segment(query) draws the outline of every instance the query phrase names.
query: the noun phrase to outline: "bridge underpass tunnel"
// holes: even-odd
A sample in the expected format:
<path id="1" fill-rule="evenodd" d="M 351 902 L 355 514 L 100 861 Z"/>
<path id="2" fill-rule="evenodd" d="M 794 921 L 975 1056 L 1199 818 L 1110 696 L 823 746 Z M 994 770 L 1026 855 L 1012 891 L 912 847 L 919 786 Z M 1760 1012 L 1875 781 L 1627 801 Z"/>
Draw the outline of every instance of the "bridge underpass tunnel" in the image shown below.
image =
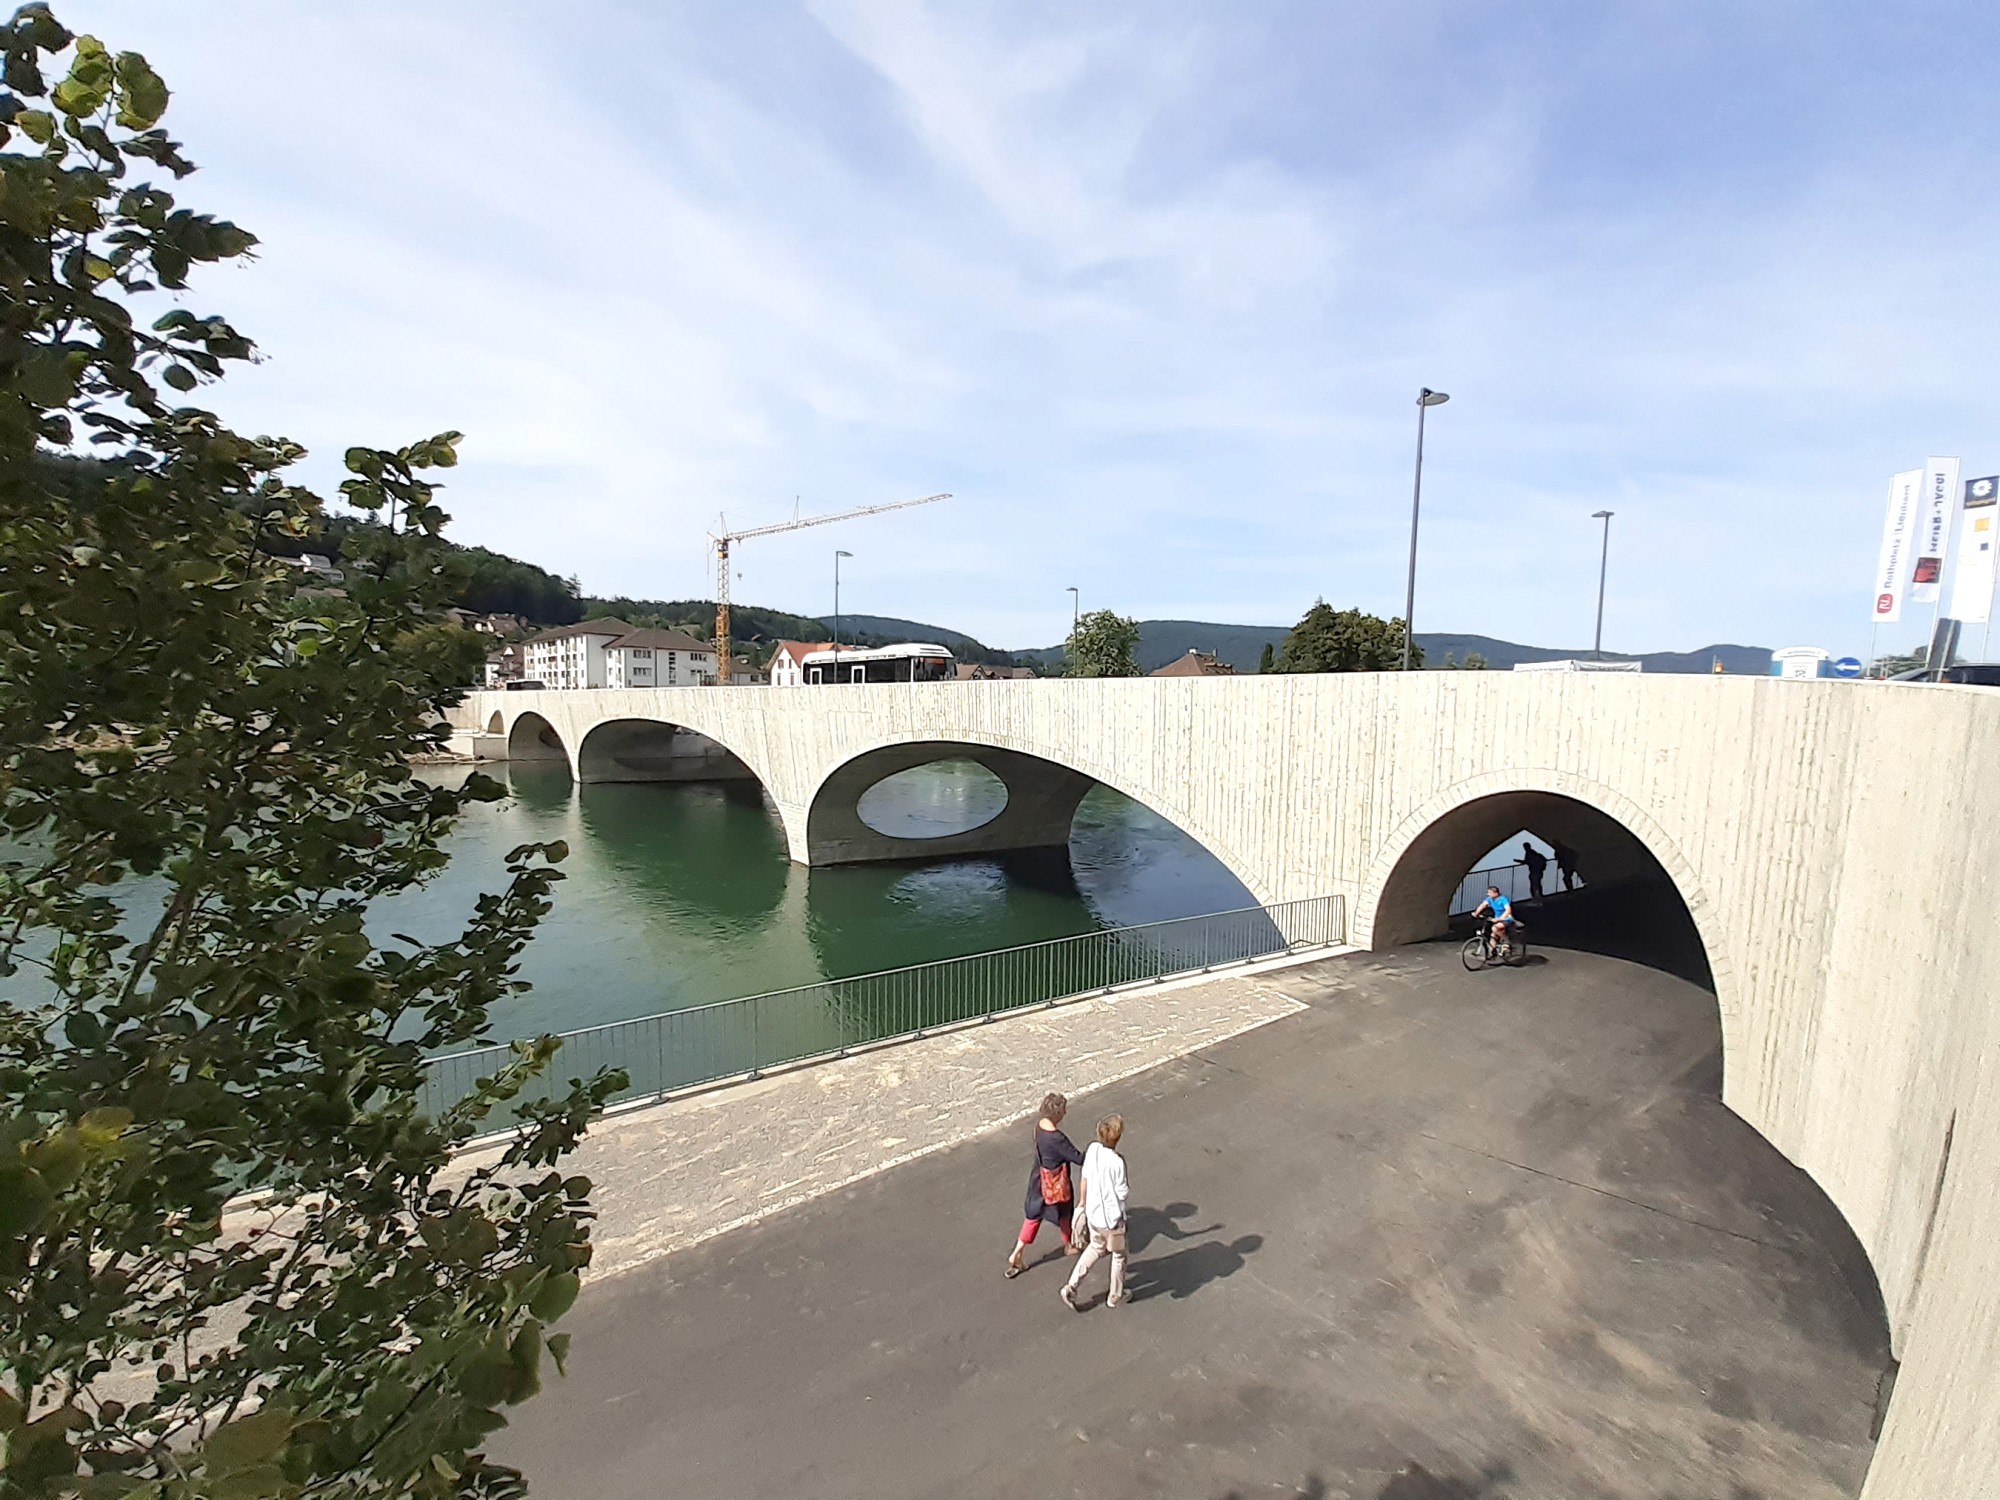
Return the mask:
<path id="1" fill-rule="evenodd" d="M 1464 915 L 1482 899 L 1489 879 L 1517 902 L 1532 946 L 1587 950 L 1646 964 L 1713 989 L 1708 959 L 1693 918 L 1668 873 L 1644 843 L 1619 821 L 1584 801 L 1543 791 L 1518 791 L 1473 800 L 1443 816 L 1412 843 L 1384 885 L 1375 922 L 1375 945 L 1383 947 L 1435 938 L 1465 927 Z M 1565 848 L 1573 853 L 1574 888 L 1567 888 L 1553 859 L 1546 869 L 1541 898 L 1531 896 L 1527 870 L 1506 868 L 1521 858 L 1524 839 L 1546 851 Z M 1498 860 L 1502 868 L 1485 875 Z"/>
<path id="2" fill-rule="evenodd" d="M 737 756 L 713 738 L 686 727 L 653 720 L 610 720 L 591 729 L 578 749 L 577 778 L 582 783 L 732 781 L 756 781 L 755 773 Z"/>

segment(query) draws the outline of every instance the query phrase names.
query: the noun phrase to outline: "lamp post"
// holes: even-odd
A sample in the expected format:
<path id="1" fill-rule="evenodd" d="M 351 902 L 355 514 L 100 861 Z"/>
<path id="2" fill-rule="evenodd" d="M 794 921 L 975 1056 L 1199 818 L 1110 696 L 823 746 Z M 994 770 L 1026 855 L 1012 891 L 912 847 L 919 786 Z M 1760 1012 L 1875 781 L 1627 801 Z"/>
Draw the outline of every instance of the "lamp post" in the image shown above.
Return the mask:
<path id="1" fill-rule="evenodd" d="M 1609 521 L 1614 513 L 1607 509 L 1592 513 L 1592 519 L 1600 519 L 1604 522 L 1600 566 L 1600 582 L 1593 653 L 1593 659 L 1601 661 L 1601 647 L 1606 575 L 1608 567 L 1608 541 Z"/>
<path id="2" fill-rule="evenodd" d="M 836 683 L 839 681 L 839 671 L 838 652 L 841 641 L 841 633 L 842 619 L 840 605 L 840 561 L 844 558 L 852 558 L 854 554 L 846 550 L 836 550 L 834 557 L 834 592 L 835 614 L 834 671 Z"/>
<path id="3" fill-rule="evenodd" d="M 1402 670 L 1411 670 L 1413 645 L 1413 614 L 1421 488 L 1421 480 L 1425 416 L 1428 408 L 1445 403 L 1449 398 L 1448 394 L 1423 387 L 1417 399 L 1419 414 L 1406 599 Z"/>
<path id="4" fill-rule="evenodd" d="M 1077 632 L 1080 627 L 1080 595 L 1077 586 L 1069 586 L 1066 591 L 1072 593 L 1073 616 L 1072 634 L 1069 641 L 1067 653 L 1070 657 L 1073 665 L 1074 660 L 1075 640 Z"/>

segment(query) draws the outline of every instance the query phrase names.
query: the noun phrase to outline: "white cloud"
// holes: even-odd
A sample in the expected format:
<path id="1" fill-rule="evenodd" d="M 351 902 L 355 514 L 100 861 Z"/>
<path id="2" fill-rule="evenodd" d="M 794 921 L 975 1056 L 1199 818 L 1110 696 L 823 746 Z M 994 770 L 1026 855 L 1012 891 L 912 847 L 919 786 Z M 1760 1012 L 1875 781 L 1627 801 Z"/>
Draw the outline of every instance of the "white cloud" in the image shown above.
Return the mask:
<path id="1" fill-rule="evenodd" d="M 592 590 L 668 597 L 708 592 L 703 536 L 720 510 L 740 524 L 951 488 L 951 505 L 745 546 L 739 599 L 828 609 L 832 547 L 850 548 L 849 608 L 933 620 L 1011 645 L 1057 639 L 1067 620 L 1066 586 L 1140 615 L 1292 618 L 1315 596 L 1400 610 L 1415 387 L 1453 391 L 1432 422 L 1418 624 L 1575 645 L 1592 623 L 1599 505 L 1616 508 L 1610 640 L 1642 649 L 1732 639 L 1856 646 L 1885 476 L 1938 450 L 1994 470 L 1994 156 L 1958 139 L 1984 117 L 1945 102 L 1935 120 L 1872 130 L 1863 58 L 1798 45 L 1802 16 L 1704 40 L 1701 17 L 1612 18 L 1544 44 L 1473 9 L 1412 9 L 1362 22 L 1322 13 L 823 4 L 807 12 L 486 6 L 95 3 L 65 13 L 152 56 L 177 91 L 171 122 L 205 170 L 185 190 L 265 237 L 257 265 L 204 280 L 193 304 L 226 308 L 271 356 L 220 399 L 235 420 L 308 441 L 324 484 L 343 445 L 463 428 L 466 460 L 446 497 L 461 535 L 580 575 Z M 1785 57 L 1798 79 L 1744 81 L 1761 47 Z M 1976 46 L 1951 66 L 1983 78 Z"/>

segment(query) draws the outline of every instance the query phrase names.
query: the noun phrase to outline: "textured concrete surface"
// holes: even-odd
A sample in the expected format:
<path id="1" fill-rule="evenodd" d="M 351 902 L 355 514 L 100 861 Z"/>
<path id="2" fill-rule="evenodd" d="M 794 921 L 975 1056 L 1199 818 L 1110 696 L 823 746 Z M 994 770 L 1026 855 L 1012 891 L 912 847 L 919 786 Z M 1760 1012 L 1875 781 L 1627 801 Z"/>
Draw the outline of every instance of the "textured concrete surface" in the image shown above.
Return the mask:
<path id="1" fill-rule="evenodd" d="M 1047 1258 L 1012 1283 L 999 1276 L 1026 1178 L 1028 1142 L 1018 1122 L 593 1286 L 571 1314 L 572 1374 L 522 1411 L 498 1447 L 549 1500 L 727 1497 L 1311 1496 L 1323 1500 L 1830 1500 L 1860 1491 L 1886 1337 L 1852 1238 L 1817 1189 L 1719 1103 L 1714 999 L 1674 977 L 1590 954 L 1559 952 L 1528 968 L 1466 975 L 1449 947 L 1326 961 L 1281 977 L 1308 1008 L 1198 1053 L 1089 1092 L 1075 1113 L 1124 1112 L 1133 1189 L 1131 1304 L 1106 1309 L 1099 1272 L 1080 1317 L 1055 1300 L 1068 1261 Z"/>
<path id="2" fill-rule="evenodd" d="M 1214 978 L 1189 980 L 1010 1015 L 998 1020 L 621 1113 L 599 1124 L 565 1169 L 591 1176 L 598 1217 L 592 1282 L 636 1268 L 660 1256 L 1022 1117 L 1052 1088 L 1092 1090 L 1293 1013 L 1302 1005 L 1285 993 L 1296 963 L 1283 959 Z"/>
<path id="3" fill-rule="evenodd" d="M 1986 878 L 2000 852 L 2000 780 L 1988 771 L 2000 733 L 2000 690 L 1739 678 L 1429 672 L 861 687 L 820 694 L 784 689 L 473 695 L 456 713 L 464 727 L 543 714 L 560 759 L 607 717 L 646 717 L 702 729 L 742 757 L 774 799 L 792 849 L 803 855 L 813 798 L 844 763 L 884 746 L 920 741 L 986 745 L 1044 757 L 1130 794 L 1179 824 L 1269 901 L 1331 892 L 1349 898 L 1351 938 L 1369 947 L 1441 917 L 1426 892 L 1473 864 L 1481 803 L 1526 794 L 1567 799 L 1603 816 L 1579 824 L 1635 840 L 1685 899 L 1708 956 L 1723 1022 L 1725 1102 L 1823 1187 L 1854 1228 L 1882 1282 L 1902 1370 L 1867 1500 L 2000 1495 L 2000 1178 L 2000 938 Z M 1860 892 L 1869 920 L 1845 920 Z"/>

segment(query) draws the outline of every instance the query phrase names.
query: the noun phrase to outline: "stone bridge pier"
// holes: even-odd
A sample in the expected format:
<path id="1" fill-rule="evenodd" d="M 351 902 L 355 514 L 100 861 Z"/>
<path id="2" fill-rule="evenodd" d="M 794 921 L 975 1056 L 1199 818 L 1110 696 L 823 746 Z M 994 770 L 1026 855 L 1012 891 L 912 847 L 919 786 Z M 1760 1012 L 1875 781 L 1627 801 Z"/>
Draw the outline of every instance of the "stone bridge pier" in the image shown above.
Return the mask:
<path id="1" fill-rule="evenodd" d="M 995 853 L 1067 845 L 1076 808 L 1095 782 L 1088 776 L 1041 758 L 999 748 L 935 742 L 898 744 L 861 755 L 839 766 L 816 790 L 806 821 L 804 862 L 815 866 Z M 980 765 L 997 777 L 1006 791 L 1005 807 L 990 821 L 957 833 L 927 838 L 905 838 L 882 833 L 863 820 L 858 807 L 862 795 L 889 775 L 942 760 L 964 760 Z"/>

